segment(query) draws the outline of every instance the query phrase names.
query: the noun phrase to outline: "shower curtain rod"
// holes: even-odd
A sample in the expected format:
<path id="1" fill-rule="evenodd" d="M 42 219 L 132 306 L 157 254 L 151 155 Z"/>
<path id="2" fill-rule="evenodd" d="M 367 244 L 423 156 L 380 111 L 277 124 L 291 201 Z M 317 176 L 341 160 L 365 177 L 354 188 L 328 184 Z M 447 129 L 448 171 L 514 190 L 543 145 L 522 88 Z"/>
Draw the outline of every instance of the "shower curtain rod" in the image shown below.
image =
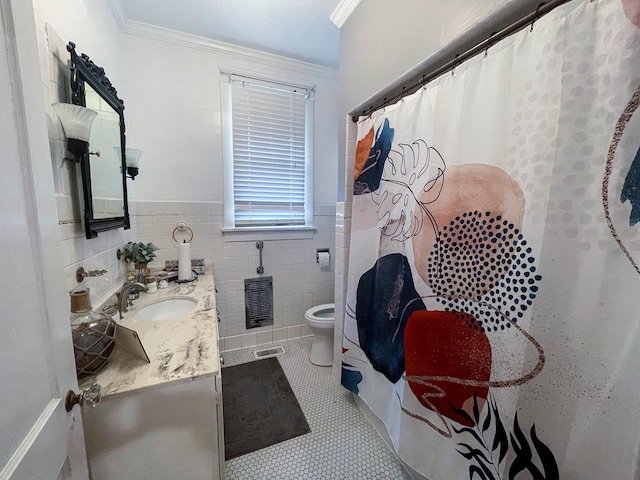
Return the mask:
<path id="1" fill-rule="evenodd" d="M 353 122 L 357 123 L 360 116 L 369 115 L 379 109 L 391 104 L 400 99 L 415 92 L 426 84 L 451 70 L 480 53 L 487 50 L 498 42 L 530 25 L 533 30 L 536 20 L 571 0 L 551 0 L 537 5 L 536 9 L 519 18 L 498 31 L 494 31 L 489 37 L 460 54 L 455 55 L 453 59 L 439 65 L 443 60 L 438 53 L 431 57 L 415 68 L 411 70 L 387 87 L 371 97 L 353 110 L 350 114 Z M 447 50 L 447 46 L 441 49 L 442 54 Z"/>

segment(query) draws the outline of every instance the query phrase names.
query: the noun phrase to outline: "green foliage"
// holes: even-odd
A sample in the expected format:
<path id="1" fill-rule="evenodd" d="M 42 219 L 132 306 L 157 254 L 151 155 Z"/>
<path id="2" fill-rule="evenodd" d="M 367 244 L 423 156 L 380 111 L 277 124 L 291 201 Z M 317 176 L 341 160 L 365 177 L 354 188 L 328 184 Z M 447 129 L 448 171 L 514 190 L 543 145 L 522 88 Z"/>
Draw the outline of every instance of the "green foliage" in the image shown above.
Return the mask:
<path id="1" fill-rule="evenodd" d="M 139 263 L 137 264 L 147 263 L 153 260 L 156 256 L 155 251 L 159 249 L 151 242 L 146 244 L 142 242 L 135 243 L 133 242 L 128 242 L 124 247 L 124 260 L 129 263 Z"/>

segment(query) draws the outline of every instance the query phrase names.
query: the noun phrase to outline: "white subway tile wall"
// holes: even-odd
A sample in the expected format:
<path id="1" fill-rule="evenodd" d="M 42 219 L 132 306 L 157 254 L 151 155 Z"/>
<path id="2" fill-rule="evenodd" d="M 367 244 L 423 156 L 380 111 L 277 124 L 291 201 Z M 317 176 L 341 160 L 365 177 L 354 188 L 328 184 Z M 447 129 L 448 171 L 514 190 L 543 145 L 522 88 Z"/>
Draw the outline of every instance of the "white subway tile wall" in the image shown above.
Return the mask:
<path id="1" fill-rule="evenodd" d="M 350 116 L 346 116 L 346 123 L 345 200 L 345 202 L 339 202 L 336 207 L 335 228 L 336 245 L 334 295 L 335 301 L 334 355 L 334 361 L 332 369 L 333 376 L 339 380 L 341 376 L 342 350 L 342 341 L 346 299 L 352 214 L 352 203 L 353 181 L 355 162 L 355 155 L 357 143 L 357 125 L 351 121 Z"/>
<path id="2" fill-rule="evenodd" d="M 50 104 L 68 101 L 66 95 L 69 70 L 67 66 L 69 55 L 66 49 L 66 44 L 51 26 L 42 21 L 36 22 L 46 108 L 48 115 L 48 124 L 58 219 L 65 277 L 65 285 L 68 291 L 79 286 L 90 288 L 92 304 L 96 307 L 121 285 L 126 275 L 126 264 L 118 260 L 116 253 L 126 242 L 135 238 L 135 229 L 127 230 L 119 229 L 100 233 L 98 237 L 90 240 L 86 239 L 79 206 L 76 179 L 76 166 L 71 160 L 65 160 L 66 153 L 66 138 L 60 122 Z M 107 270 L 106 274 L 96 277 L 84 279 L 82 283 L 77 282 L 75 273 L 78 267 L 83 267 L 85 271 L 96 270 Z"/>
<path id="3" fill-rule="evenodd" d="M 217 304 L 221 319 L 220 328 L 221 350 L 230 350 L 266 344 L 281 340 L 297 338 L 312 335 L 304 321 L 304 312 L 313 306 L 334 301 L 335 205 L 314 205 L 314 224 L 317 228 L 312 238 L 292 240 L 264 240 L 263 259 L 264 275 L 273 276 L 274 310 L 274 325 L 247 330 L 245 324 L 244 279 L 258 277 L 259 253 L 254 241 L 226 241 L 221 229 L 223 224 L 223 204 L 219 202 L 158 202 L 137 202 L 132 222 L 137 225 L 137 241 L 152 242 L 158 247 L 157 258 L 150 267 L 163 267 L 166 260 L 176 260 L 178 256 L 176 243 L 171 237 L 179 221 L 186 223 L 194 233 L 191 252 L 193 258 L 204 258 L 207 265 L 213 264 L 217 291 Z M 332 259 L 329 267 L 323 268 L 316 261 L 316 251 L 320 248 L 330 248 Z"/>

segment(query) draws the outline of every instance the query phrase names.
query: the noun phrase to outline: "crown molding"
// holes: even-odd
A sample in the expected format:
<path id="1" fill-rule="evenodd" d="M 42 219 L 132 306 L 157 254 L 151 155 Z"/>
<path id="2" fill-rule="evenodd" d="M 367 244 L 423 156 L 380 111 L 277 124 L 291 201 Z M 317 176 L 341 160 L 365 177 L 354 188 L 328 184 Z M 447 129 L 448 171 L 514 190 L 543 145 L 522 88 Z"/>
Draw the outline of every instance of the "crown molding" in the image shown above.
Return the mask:
<path id="1" fill-rule="evenodd" d="M 106 0 L 121 31 L 127 34 L 151 39 L 185 47 L 202 50 L 217 54 L 298 73 L 338 81 L 338 69 L 258 50 L 166 28 L 128 19 L 122 0 Z"/>
<path id="2" fill-rule="evenodd" d="M 122 0 L 105 0 L 110 9 L 119 27 L 122 31 L 127 27 L 128 19 Z"/>
<path id="3" fill-rule="evenodd" d="M 360 2 L 360 0 L 341 0 L 334 10 L 330 17 L 331 22 L 335 24 L 339 28 L 341 28 L 356 8 Z"/>
<path id="4" fill-rule="evenodd" d="M 180 46 L 201 50 L 258 64 L 282 69 L 301 74 L 338 81 L 338 69 L 324 66 L 250 48 L 232 44 L 178 31 L 141 22 L 130 20 L 125 17 L 117 17 L 120 13 L 124 14 L 124 9 L 120 0 L 107 0 L 112 9 L 122 32 L 133 36 L 137 36 Z M 123 22 L 120 18 L 124 18 Z"/>

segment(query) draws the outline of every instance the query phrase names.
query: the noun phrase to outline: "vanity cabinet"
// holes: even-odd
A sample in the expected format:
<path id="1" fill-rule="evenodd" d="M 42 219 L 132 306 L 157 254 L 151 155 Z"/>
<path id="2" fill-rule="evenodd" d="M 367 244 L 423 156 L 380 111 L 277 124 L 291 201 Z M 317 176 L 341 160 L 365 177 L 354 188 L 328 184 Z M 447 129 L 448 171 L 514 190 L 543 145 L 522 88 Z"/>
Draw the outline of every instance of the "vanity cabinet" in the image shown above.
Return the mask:
<path id="1" fill-rule="evenodd" d="M 83 410 L 83 417 L 87 454 L 92 480 L 160 479 L 218 480 L 224 478 L 224 439 L 221 427 L 223 422 L 221 404 L 220 375 L 210 377 L 196 378 L 191 381 L 107 397 L 95 408 Z"/>
<path id="2" fill-rule="evenodd" d="M 149 358 L 150 364 L 120 351 L 117 346 L 106 367 L 93 378 L 84 380 L 81 387 L 94 381 L 102 385 L 103 397 L 97 408 L 82 408 L 88 462 L 92 480 L 132 480 L 142 479 L 165 480 L 185 479 L 194 480 L 220 480 L 224 478 L 224 444 L 220 361 L 213 275 L 203 275 L 191 286 L 171 286 L 154 294 L 141 294 L 133 308 L 120 323 L 137 332 Z M 157 321 L 142 321 L 134 319 L 136 312 L 147 304 L 182 295 L 198 300 L 197 306 L 183 318 Z"/>

